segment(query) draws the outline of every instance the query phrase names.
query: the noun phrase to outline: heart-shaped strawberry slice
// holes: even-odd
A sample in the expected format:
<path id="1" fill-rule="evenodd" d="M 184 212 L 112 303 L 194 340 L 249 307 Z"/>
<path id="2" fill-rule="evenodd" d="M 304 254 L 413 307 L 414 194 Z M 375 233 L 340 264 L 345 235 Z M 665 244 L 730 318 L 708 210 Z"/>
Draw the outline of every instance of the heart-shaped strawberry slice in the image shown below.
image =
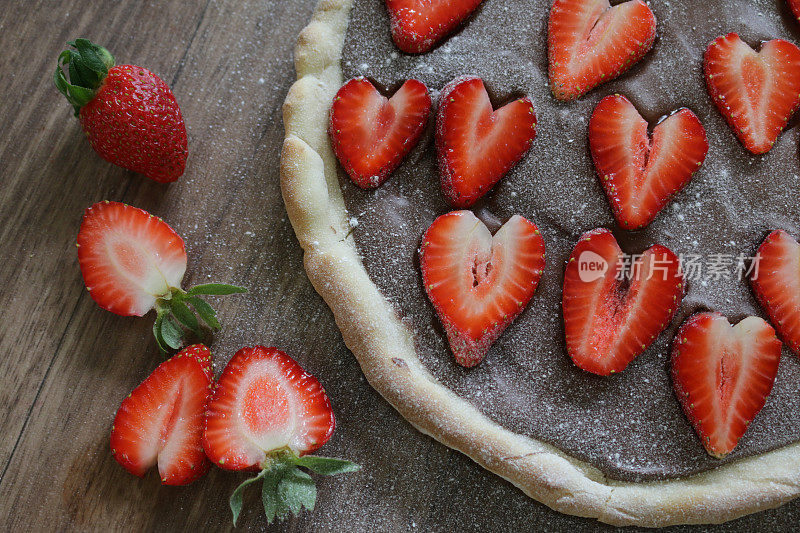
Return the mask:
<path id="1" fill-rule="evenodd" d="M 751 284 L 762 306 L 781 337 L 796 353 L 800 354 L 800 244 L 786 232 L 782 230 L 776 230 L 769 234 L 760 246 L 751 271 Z"/>
<path id="2" fill-rule="evenodd" d="M 431 101 L 427 88 L 421 81 L 408 79 L 390 99 L 381 95 L 371 82 L 360 76 L 345 83 L 336 94 L 330 112 L 329 134 L 333 149 L 343 168 L 355 184 L 362 188 L 374 188 L 382 183 L 418 142 L 425 128 L 430 113 Z"/>
<path id="3" fill-rule="evenodd" d="M 455 29 L 478 7 L 482 0 L 386 0 L 386 5 L 389 12 L 392 37 L 397 47 L 408 53 L 423 53 L 428 51 Z"/>
<path id="4" fill-rule="evenodd" d="M 800 102 L 800 49 L 792 43 L 779 39 L 772 40 L 763 44 L 758 54 L 739 38 L 737 34 L 731 33 L 716 39 L 710 44 L 705 54 L 705 74 L 708 91 L 717 106 L 746 149 L 757 154 L 768 152 Z"/>
<path id="5" fill-rule="evenodd" d="M 471 211 L 454 211 L 437 218 L 424 234 L 420 250 L 421 269 L 425 289 L 445 329 L 453 353 L 458 363 L 466 367 L 475 366 L 483 359 L 490 346 L 525 307 L 533 296 L 544 267 L 544 241 L 536 225 L 520 216 L 514 215 L 492 236 L 487 227 Z"/>
<path id="6" fill-rule="evenodd" d="M 530 148 L 536 133 L 536 115 L 530 97 L 517 98 L 494 111 L 482 79 L 472 76 L 466 76 L 453 80 L 442 91 L 436 125 L 436 140 L 439 166 L 443 192 L 453 206 L 468 207 L 472 205 L 501 179 L 524 155 Z"/>
<path id="7" fill-rule="evenodd" d="M 567 350 L 574 363 L 582 369 L 600 375 L 607 375 L 624 370 L 630 362 L 643 352 L 668 325 L 681 302 L 683 293 L 683 278 L 678 257 L 669 249 L 661 245 L 654 245 L 635 258 L 624 254 L 609 229 L 599 228 L 583 234 L 570 256 L 565 273 L 562 302 Z"/>
<path id="8" fill-rule="evenodd" d="M 677 396 L 685 412 L 709 454 L 720 459 L 733 450 L 751 422 L 764 405 L 775 380 L 781 354 L 781 344 L 770 325 L 760 318 L 751 316 L 732 326 L 724 316 L 715 312 L 704 312 L 693 315 L 681 327 L 674 342 L 672 354 L 672 379 Z"/>
<path id="9" fill-rule="evenodd" d="M 656 33 L 656 19 L 649 7 L 642 0 L 631 0 L 611 7 L 608 0 L 555 0 L 551 9 L 548 28 L 549 36 L 549 74 L 551 89 L 555 97 L 562 100 L 570 100 L 578 98 L 599 84 L 615 78 L 628 69 L 651 49 Z"/>
<path id="10" fill-rule="evenodd" d="M 647 123 L 628 99 L 620 95 L 612 95 L 602 99 L 595 109 L 589 123 L 589 143 L 595 166 L 618 223 L 626 229 L 636 229 L 648 225 L 675 194 L 685 186 L 704 160 L 709 147 L 704 128 L 694 113 L 686 108 L 680 109 L 659 123 L 649 136 Z"/>

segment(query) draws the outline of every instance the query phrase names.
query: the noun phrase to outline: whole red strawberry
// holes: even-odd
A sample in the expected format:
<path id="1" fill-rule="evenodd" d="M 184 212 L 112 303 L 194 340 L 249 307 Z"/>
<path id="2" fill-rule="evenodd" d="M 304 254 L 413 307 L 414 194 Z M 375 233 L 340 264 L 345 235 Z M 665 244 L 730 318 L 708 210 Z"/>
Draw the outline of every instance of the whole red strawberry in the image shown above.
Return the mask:
<path id="1" fill-rule="evenodd" d="M 82 127 L 95 151 L 106 160 L 121 167 L 140 173 L 158 182 L 171 182 L 177 180 L 184 172 L 187 155 L 187 135 L 181 111 L 169 87 L 156 75 L 145 68 L 132 65 L 116 65 L 113 56 L 104 48 L 86 39 L 77 39 L 68 43 L 73 49 L 64 50 L 59 56 L 54 80 L 56 86 L 74 107 Z M 64 74 L 65 67 L 69 75 L 69 82 Z"/>

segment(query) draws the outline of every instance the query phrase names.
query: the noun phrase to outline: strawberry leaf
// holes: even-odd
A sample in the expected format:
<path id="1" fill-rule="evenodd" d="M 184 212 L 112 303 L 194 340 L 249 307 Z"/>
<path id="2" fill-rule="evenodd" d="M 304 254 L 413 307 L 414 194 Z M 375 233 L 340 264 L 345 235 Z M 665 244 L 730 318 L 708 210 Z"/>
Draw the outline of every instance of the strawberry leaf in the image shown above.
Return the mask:
<path id="1" fill-rule="evenodd" d="M 173 314 L 178 320 L 199 337 L 202 336 L 197 318 L 190 308 L 183 302 L 177 299 L 170 300 L 170 308 Z"/>
<path id="2" fill-rule="evenodd" d="M 82 53 L 80 56 L 81 61 L 74 61 L 70 63 L 70 75 L 72 76 L 73 69 L 79 73 L 81 82 L 77 85 L 94 89 L 100 84 L 101 80 L 100 76 L 92 69 L 87 66 L 86 62 L 86 58 Z"/>
<path id="3" fill-rule="evenodd" d="M 106 49 L 86 39 L 77 39 L 66 43 L 77 50 L 64 49 L 58 57 L 57 67 L 54 79 L 55 85 L 74 107 L 76 116 L 82 107 L 92 100 L 107 75 L 110 68 L 114 66 L 114 58 Z M 64 74 L 64 66 L 69 74 L 69 82 Z"/>
<path id="4" fill-rule="evenodd" d="M 277 516 L 283 516 L 286 512 L 285 507 L 279 499 L 278 492 L 278 486 L 286 470 L 285 463 L 281 463 L 278 467 L 274 466 L 270 469 L 263 470 L 269 473 L 264 479 L 262 487 L 262 503 L 264 510 L 266 519 L 268 524 L 272 522 Z"/>
<path id="5" fill-rule="evenodd" d="M 77 38 L 74 42 L 73 46 L 78 50 L 82 59 L 83 66 L 87 71 L 91 71 L 96 79 L 100 80 L 102 75 L 104 77 L 109 67 L 100 56 L 110 55 L 106 50 L 86 39 Z M 113 66 L 113 57 L 112 64 Z"/>
<path id="6" fill-rule="evenodd" d="M 308 455 L 296 459 L 294 464 L 307 468 L 317 474 L 324 475 L 334 475 L 342 473 L 357 471 L 361 469 L 360 465 L 343 459 Z"/>
<path id="7" fill-rule="evenodd" d="M 179 287 L 174 287 L 167 293 L 158 298 L 155 307 L 157 312 L 157 316 L 153 331 L 160 349 L 165 353 L 169 348 L 178 349 L 183 345 L 185 329 L 191 332 L 199 339 L 203 339 L 207 332 L 201 325 L 199 319 L 206 323 L 211 330 L 219 330 L 221 326 L 213 307 L 197 295 L 223 295 L 247 292 L 246 288 L 224 284 L 211 283 L 199 285 L 188 291 L 184 291 Z"/>
<path id="8" fill-rule="evenodd" d="M 263 478 L 268 471 L 264 470 L 256 476 L 248 479 L 241 483 L 233 492 L 229 500 L 229 504 L 233 517 L 234 526 L 236 526 L 237 521 L 243 506 L 243 494 L 246 487 L 260 479 Z"/>
<path id="9" fill-rule="evenodd" d="M 69 97 L 68 90 L 69 84 L 64 74 L 63 67 L 62 65 L 68 63 L 71 56 L 71 51 L 65 50 L 60 54 L 54 76 L 54 83 L 63 96 Z M 66 63 L 62 62 L 66 61 Z"/>
<path id="10" fill-rule="evenodd" d="M 196 296 L 190 296 L 185 300 L 192 306 L 203 321 L 213 330 L 217 330 L 222 327 L 216 317 L 216 312 L 210 304 Z"/>
<path id="11" fill-rule="evenodd" d="M 182 345 L 182 339 L 183 335 L 179 326 L 175 323 L 173 318 L 169 315 L 165 315 L 162 321 L 160 330 L 164 343 L 171 348 L 176 349 L 180 348 Z"/>
<path id="12" fill-rule="evenodd" d="M 68 90 L 68 99 L 72 102 L 78 102 L 74 105 L 77 105 L 81 107 L 90 101 L 94 98 L 94 92 L 88 89 L 75 85 L 69 85 Z"/>
<path id="13" fill-rule="evenodd" d="M 276 477 L 272 476 L 265 479 L 262 485 L 262 503 L 266 520 L 269 525 L 276 518 L 278 507 L 278 501 L 277 488 L 279 481 Z"/>
<path id="14" fill-rule="evenodd" d="M 68 71 L 72 85 L 80 87 L 86 87 L 87 83 L 83 78 L 82 73 L 78 68 L 78 64 L 79 64 L 81 60 L 81 55 L 77 52 L 72 52 L 69 63 L 67 65 Z"/>
<path id="15" fill-rule="evenodd" d="M 193 295 L 226 295 L 247 292 L 247 289 L 242 287 L 232 285 L 215 283 L 211 283 L 205 284 L 198 285 L 188 290 L 186 294 Z"/>
<path id="16" fill-rule="evenodd" d="M 272 523 L 275 519 L 282 520 L 293 514 L 298 515 L 303 509 L 314 510 L 317 492 L 312 476 L 299 467 L 304 467 L 323 475 L 330 475 L 358 470 L 360 466 L 342 459 L 311 456 L 298 457 L 287 448 L 274 452 L 271 456 L 267 467 L 255 477 L 247 480 L 237 487 L 229 500 L 235 526 L 242 508 L 244 488 L 258 479 L 263 479 L 262 490 L 262 503 L 267 523 Z"/>
<path id="17" fill-rule="evenodd" d="M 278 516 L 282 519 L 289 515 L 285 511 L 287 508 L 292 514 L 297 515 L 304 507 L 310 510 L 314 509 L 316 498 L 316 488 L 314 482 L 309 474 L 297 468 L 293 468 L 285 473 L 278 484 L 277 491 L 278 501 L 284 508 L 282 513 L 282 509 L 278 508 Z"/>
<path id="18" fill-rule="evenodd" d="M 159 312 L 154 323 L 153 328 L 153 332 L 157 342 L 159 348 L 162 353 L 166 353 L 169 347 L 166 344 L 163 338 L 162 332 L 162 328 L 164 316 L 164 312 Z"/>

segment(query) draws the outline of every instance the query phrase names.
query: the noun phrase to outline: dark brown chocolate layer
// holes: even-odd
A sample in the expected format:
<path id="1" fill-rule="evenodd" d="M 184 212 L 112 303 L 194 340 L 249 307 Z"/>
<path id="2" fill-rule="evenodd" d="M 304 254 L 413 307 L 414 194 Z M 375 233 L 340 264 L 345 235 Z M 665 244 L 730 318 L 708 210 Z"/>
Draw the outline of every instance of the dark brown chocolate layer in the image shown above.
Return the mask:
<path id="1" fill-rule="evenodd" d="M 502 426 L 549 443 L 596 466 L 611 477 L 630 481 L 681 477 L 800 440 L 800 358 L 785 349 L 773 393 L 734 453 L 722 462 L 707 455 L 679 407 L 668 375 L 670 342 L 682 320 L 702 308 L 716 310 L 736 321 L 749 314 L 763 315 L 746 282 L 739 280 L 730 266 L 731 279 L 690 280 L 684 301 L 670 328 L 622 374 L 603 379 L 575 368 L 565 351 L 560 303 L 564 264 L 581 233 L 596 227 L 614 227 L 613 218 L 589 157 L 586 129 L 589 115 L 603 95 L 624 93 L 654 126 L 660 117 L 683 105 L 695 111 L 707 129 L 711 149 L 703 166 L 690 183 L 647 229 L 639 232 L 614 231 L 625 252 L 637 253 L 654 243 L 664 244 L 679 254 L 703 254 L 703 266 L 743 254 L 751 256 L 768 231 L 779 227 L 800 236 L 798 127 L 783 133 L 769 154 L 754 157 L 744 150 L 706 94 L 702 73 L 702 55 L 708 43 L 722 33 L 737 32 L 751 45 L 776 37 L 798 42 L 798 23 L 773 0 L 738 0 L 724 9 L 709 0 L 653 1 L 652 6 L 658 20 L 658 38 L 652 51 L 629 72 L 570 104 L 556 101 L 548 90 L 546 45 L 549 2 L 487 0 L 460 31 L 428 54 L 413 56 L 400 53 L 391 42 L 385 5 L 379 0 L 355 0 L 342 61 L 346 78 L 364 74 L 390 89 L 411 76 L 425 82 L 434 94 L 457 75 L 474 74 L 483 77 L 498 105 L 514 95 L 529 94 L 533 100 L 539 120 L 538 136 L 524 160 L 473 210 L 494 229 L 513 214 L 521 214 L 538 224 L 546 242 L 546 270 L 532 303 L 506 331 L 479 366 L 467 371 L 456 364 L 422 286 L 416 253 L 420 237 L 436 216 L 451 210 L 440 191 L 431 128 L 400 169 L 375 191 L 360 191 L 343 176 L 341 181 L 360 252 L 369 274 L 415 334 L 420 358 L 437 378 Z"/>

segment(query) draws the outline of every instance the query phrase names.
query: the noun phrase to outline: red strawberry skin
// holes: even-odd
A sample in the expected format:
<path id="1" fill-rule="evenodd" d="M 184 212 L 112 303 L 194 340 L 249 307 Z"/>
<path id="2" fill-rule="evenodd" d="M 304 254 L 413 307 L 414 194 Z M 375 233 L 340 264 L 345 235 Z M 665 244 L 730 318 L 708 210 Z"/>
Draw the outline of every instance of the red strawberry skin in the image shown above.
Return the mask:
<path id="1" fill-rule="evenodd" d="M 262 346 L 240 349 L 227 365 L 219 379 L 206 413 L 203 447 L 209 459 L 223 469 L 260 471 L 271 452 L 288 448 L 298 455 L 304 455 L 315 451 L 329 440 L 335 428 L 335 418 L 326 393 L 316 378 L 302 369 L 299 364 L 282 351 Z"/>
<path id="2" fill-rule="evenodd" d="M 389 12 L 392 38 L 398 48 L 406 53 L 417 54 L 424 53 L 430 50 L 457 27 L 478 7 L 482 0 L 385 0 L 387 8 Z"/>
<path id="3" fill-rule="evenodd" d="M 130 65 L 119 65 L 110 68 L 104 82 L 93 99 L 79 110 L 79 120 L 94 150 L 107 161 L 132 171 L 140 173 L 158 182 L 174 182 L 184 173 L 188 150 L 186 130 L 181 111 L 171 90 L 159 77 L 146 68 Z"/>
<path id="4" fill-rule="evenodd" d="M 152 309 L 158 297 L 168 294 L 172 287 L 179 287 L 187 266 L 187 258 L 183 240 L 171 227 L 162 220 L 143 210 L 118 202 L 102 201 L 91 206 L 85 211 L 77 239 L 78 259 L 85 284 L 95 302 L 102 308 L 117 314 L 127 316 L 142 316 Z"/>
<path id="5" fill-rule="evenodd" d="M 756 257 L 757 267 L 753 269 L 750 281 L 756 296 L 783 340 L 796 353 L 800 355 L 800 244 L 786 232 L 782 230 L 775 230 L 768 235 L 759 247 Z"/>
<path id="6" fill-rule="evenodd" d="M 706 50 L 704 66 L 707 89 L 712 99 L 746 149 L 755 154 L 762 154 L 770 150 L 778 136 L 800 103 L 800 48 L 784 40 L 774 39 L 763 44 L 758 54 L 733 32 L 713 41 Z"/>
<path id="7" fill-rule="evenodd" d="M 464 208 L 472 205 L 499 181 L 529 150 L 535 137 L 537 121 L 532 102 L 528 97 L 516 99 L 499 108 L 494 110 L 482 80 L 472 75 L 454 79 L 442 91 L 437 117 L 436 134 L 437 155 L 443 193 L 454 207 Z"/>
<path id="8" fill-rule="evenodd" d="M 162 364 L 123 401 L 116 415 L 112 429 L 110 443 L 113 456 L 130 473 L 142 477 L 150 467 L 157 463 L 162 483 L 168 485 L 185 485 L 204 475 L 210 465 L 203 450 L 202 441 L 204 413 L 213 385 L 213 373 L 211 355 L 207 347 L 198 344 L 190 346 Z"/>
<path id="9" fill-rule="evenodd" d="M 548 29 L 549 73 L 551 89 L 555 97 L 561 100 L 573 100 L 583 95 L 596 86 L 620 75 L 643 57 L 651 48 L 656 35 L 656 19 L 651 9 L 642 0 L 631 0 L 611 7 L 608 0 L 555 0 L 551 8 Z"/>
<path id="10" fill-rule="evenodd" d="M 792 12 L 797 19 L 800 20 L 800 0 L 787 0 L 787 2 L 792 11 Z"/>
<path id="11" fill-rule="evenodd" d="M 751 422 L 764 405 L 774 383 L 781 355 L 781 344 L 776 337 L 773 329 L 762 319 L 750 316 L 732 327 L 724 316 L 715 312 L 704 312 L 693 315 L 682 325 L 673 344 L 672 359 L 672 377 L 676 394 L 686 414 L 709 454 L 718 458 L 724 457 L 733 450 Z"/>
<path id="12" fill-rule="evenodd" d="M 705 130 L 696 115 L 686 108 L 678 110 L 659 123 L 650 136 L 647 123 L 628 99 L 620 94 L 603 98 L 595 108 L 589 123 L 589 142 L 594 164 L 617 221 L 624 229 L 639 229 L 649 224 L 674 195 L 689 182 L 694 172 L 702 165 L 708 150 L 708 142 Z"/>
<path id="13" fill-rule="evenodd" d="M 407 80 L 390 99 L 380 94 L 371 82 L 365 78 L 359 77 L 350 80 L 341 87 L 334 99 L 330 115 L 329 134 L 334 152 L 347 174 L 356 185 L 365 189 L 378 187 L 397 167 L 418 142 L 426 126 L 431 108 L 431 100 L 426 85 L 415 79 Z"/>
<path id="14" fill-rule="evenodd" d="M 493 237 L 484 224 L 471 211 L 454 211 L 437 218 L 424 234 L 420 250 L 420 262 L 425 289 L 445 329 L 453 353 L 460 366 L 471 367 L 477 365 L 484 357 L 489 348 L 505 329 L 525 308 L 535 292 L 544 267 L 544 240 L 535 224 L 518 215 L 512 216 Z"/>
<path id="15" fill-rule="evenodd" d="M 669 324 L 682 299 L 684 285 L 678 257 L 665 246 L 653 245 L 634 261 L 629 280 L 620 279 L 624 268 L 623 253 L 611 232 L 603 227 L 583 234 L 570 256 L 565 273 L 562 304 L 567 350 L 574 363 L 584 370 L 601 376 L 623 371 L 630 362 L 642 353 Z"/>

